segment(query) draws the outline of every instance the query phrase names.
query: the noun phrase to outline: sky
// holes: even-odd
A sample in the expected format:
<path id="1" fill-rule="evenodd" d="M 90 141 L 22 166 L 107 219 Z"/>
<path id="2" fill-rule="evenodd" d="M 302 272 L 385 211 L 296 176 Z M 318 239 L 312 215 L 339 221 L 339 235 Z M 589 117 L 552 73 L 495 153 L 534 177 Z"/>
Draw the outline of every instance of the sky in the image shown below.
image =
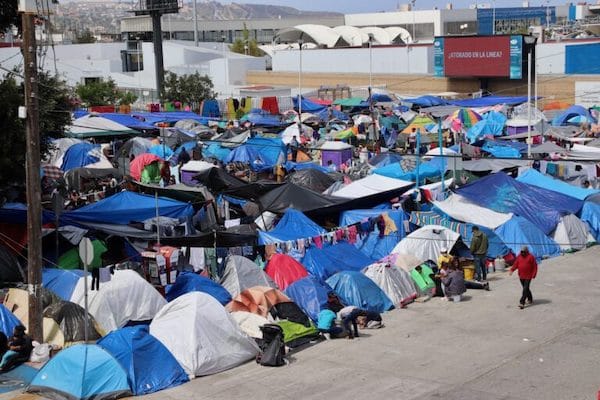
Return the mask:
<path id="1" fill-rule="evenodd" d="M 300 1 L 296 0 L 237 0 L 236 3 L 249 3 L 260 4 L 283 5 L 305 10 L 328 11 L 334 11 L 342 13 L 392 11 L 397 9 L 398 4 L 406 4 L 410 0 L 304 0 Z M 447 3 L 452 3 L 455 8 L 467 8 L 471 5 L 476 3 L 481 4 L 491 4 L 493 0 L 416 0 L 415 8 L 420 9 L 445 8 Z M 496 0 L 495 2 L 497 7 L 509 7 L 522 6 L 523 0 Z M 545 6 L 548 2 L 545 0 L 529 0 L 530 6 Z M 551 5 L 565 4 L 567 0 L 550 0 Z M 231 3 L 231 1 L 220 1 L 223 3 Z"/>

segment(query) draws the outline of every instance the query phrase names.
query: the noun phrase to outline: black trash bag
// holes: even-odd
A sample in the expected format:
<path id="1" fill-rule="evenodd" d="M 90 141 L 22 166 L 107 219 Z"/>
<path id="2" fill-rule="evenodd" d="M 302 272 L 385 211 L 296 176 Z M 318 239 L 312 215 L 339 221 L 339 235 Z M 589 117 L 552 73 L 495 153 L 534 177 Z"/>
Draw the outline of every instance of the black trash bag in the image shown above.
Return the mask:
<path id="1" fill-rule="evenodd" d="M 285 365 L 284 357 L 286 353 L 285 348 L 283 331 L 281 327 L 275 324 L 266 324 L 260 328 L 263 334 L 263 338 L 259 344 L 261 352 L 257 357 L 256 362 L 264 366 L 271 366 L 275 367 Z"/>

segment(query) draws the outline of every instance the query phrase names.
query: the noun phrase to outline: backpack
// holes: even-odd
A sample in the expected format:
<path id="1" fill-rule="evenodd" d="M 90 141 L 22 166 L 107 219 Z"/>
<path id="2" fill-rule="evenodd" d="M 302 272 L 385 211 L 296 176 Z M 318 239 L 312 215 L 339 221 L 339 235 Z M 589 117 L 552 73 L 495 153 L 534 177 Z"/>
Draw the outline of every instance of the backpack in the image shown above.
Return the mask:
<path id="1" fill-rule="evenodd" d="M 275 324 L 266 324 L 260 327 L 263 334 L 263 338 L 260 344 L 261 353 L 256 357 L 256 362 L 264 366 L 280 366 L 285 365 L 284 357 L 285 355 L 285 347 L 283 331 L 281 327 Z"/>

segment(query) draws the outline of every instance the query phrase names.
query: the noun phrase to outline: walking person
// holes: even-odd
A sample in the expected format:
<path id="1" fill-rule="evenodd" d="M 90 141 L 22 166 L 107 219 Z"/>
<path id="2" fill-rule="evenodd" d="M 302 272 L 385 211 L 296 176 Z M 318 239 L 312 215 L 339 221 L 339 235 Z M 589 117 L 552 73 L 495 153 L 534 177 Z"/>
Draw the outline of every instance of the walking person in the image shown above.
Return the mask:
<path id="1" fill-rule="evenodd" d="M 487 281 L 487 273 L 486 258 L 488 250 L 488 238 L 486 234 L 480 230 L 478 226 L 472 226 L 472 236 L 471 241 L 470 250 L 474 258 L 475 265 L 476 269 L 476 280 L 481 281 Z"/>
<path id="2" fill-rule="evenodd" d="M 522 295 L 519 302 L 519 308 L 523 310 L 526 304 L 533 304 L 533 299 L 530 287 L 531 281 L 536 278 L 538 269 L 536 259 L 529 251 L 527 246 L 523 246 L 521 250 L 509 272 L 509 276 L 511 276 L 515 270 L 518 270 L 518 274 L 522 287 Z"/>

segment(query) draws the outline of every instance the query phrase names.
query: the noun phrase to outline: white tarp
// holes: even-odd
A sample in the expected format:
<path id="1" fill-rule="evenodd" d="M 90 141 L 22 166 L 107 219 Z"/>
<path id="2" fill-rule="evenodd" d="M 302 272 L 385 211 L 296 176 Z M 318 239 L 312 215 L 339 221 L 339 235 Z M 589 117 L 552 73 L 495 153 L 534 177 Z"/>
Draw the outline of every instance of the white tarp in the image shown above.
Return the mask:
<path id="1" fill-rule="evenodd" d="M 433 202 L 434 206 L 455 220 L 485 227 L 493 230 L 502 225 L 512 218 L 513 213 L 500 213 L 477 205 L 469 201 L 465 198 L 457 194 L 453 194 L 443 201 Z"/>
<path id="2" fill-rule="evenodd" d="M 190 377 L 214 374 L 224 371 L 239 365 L 255 357 L 258 353 L 259 349 L 254 341 L 241 331 L 236 322 L 219 302 L 208 294 L 200 292 L 190 292 L 165 305 L 150 324 L 150 333 L 160 341 L 172 354 Z"/>
<path id="3" fill-rule="evenodd" d="M 387 177 L 380 175 L 374 174 L 353 182 L 345 186 L 341 189 L 331 194 L 336 197 L 354 199 L 392 190 L 413 186 L 414 182 L 405 181 Z"/>
<path id="4" fill-rule="evenodd" d="M 291 142 L 293 137 L 295 137 L 299 144 L 301 141 L 300 136 L 308 137 L 312 137 L 313 132 L 313 128 L 307 125 L 302 124 L 302 135 L 300 135 L 299 128 L 297 124 L 292 124 L 282 131 L 280 137 L 283 143 L 287 145 Z"/>
<path id="5" fill-rule="evenodd" d="M 101 283 L 98 291 L 91 290 L 91 278 L 88 274 L 88 302 L 89 312 L 105 332 L 109 332 L 125 326 L 130 321 L 145 321 L 153 319 L 160 309 L 165 305 L 166 301 L 154 287 L 133 270 L 115 270 L 109 282 Z M 73 291 L 71 301 L 84 307 L 85 303 L 84 294 L 84 278 L 81 278 Z"/>
<path id="6" fill-rule="evenodd" d="M 137 133 L 128 127 L 106 118 L 93 113 L 76 119 L 72 123 L 72 125 L 65 127 L 65 130 L 68 135 L 77 136 L 91 136 L 106 133 L 112 133 L 116 134 L 127 133 Z"/>
<path id="7" fill-rule="evenodd" d="M 214 164 L 207 162 L 203 161 L 191 160 L 182 166 L 181 169 L 182 172 L 199 172 L 211 169 L 215 167 Z"/>
<path id="8" fill-rule="evenodd" d="M 458 233 L 439 225 L 426 225 L 412 233 L 400 241 L 392 251 L 392 253 L 396 253 L 409 254 L 423 260 L 427 260 L 436 261 L 441 252 L 441 248 L 451 249 L 460 237 Z"/>
<path id="9" fill-rule="evenodd" d="M 244 311 L 238 311 L 230 313 L 230 314 L 237 323 L 241 330 L 249 336 L 253 338 L 263 339 L 263 336 L 260 327 L 273 322 L 259 315 L 252 313 Z"/>
<path id="10" fill-rule="evenodd" d="M 363 271 L 364 275 L 371 279 L 377 286 L 383 290 L 396 306 L 401 304 L 412 297 L 416 296 L 417 292 L 409 273 L 402 269 L 393 267 L 385 263 L 376 263 L 369 266 Z"/>
<path id="11" fill-rule="evenodd" d="M 586 248 L 588 243 L 594 243 L 595 241 L 594 237 L 590 233 L 588 225 L 573 214 L 569 214 L 561 217 L 560 221 L 554 231 L 552 237 L 556 243 L 560 246 L 561 250 L 565 251 L 580 250 Z"/>

